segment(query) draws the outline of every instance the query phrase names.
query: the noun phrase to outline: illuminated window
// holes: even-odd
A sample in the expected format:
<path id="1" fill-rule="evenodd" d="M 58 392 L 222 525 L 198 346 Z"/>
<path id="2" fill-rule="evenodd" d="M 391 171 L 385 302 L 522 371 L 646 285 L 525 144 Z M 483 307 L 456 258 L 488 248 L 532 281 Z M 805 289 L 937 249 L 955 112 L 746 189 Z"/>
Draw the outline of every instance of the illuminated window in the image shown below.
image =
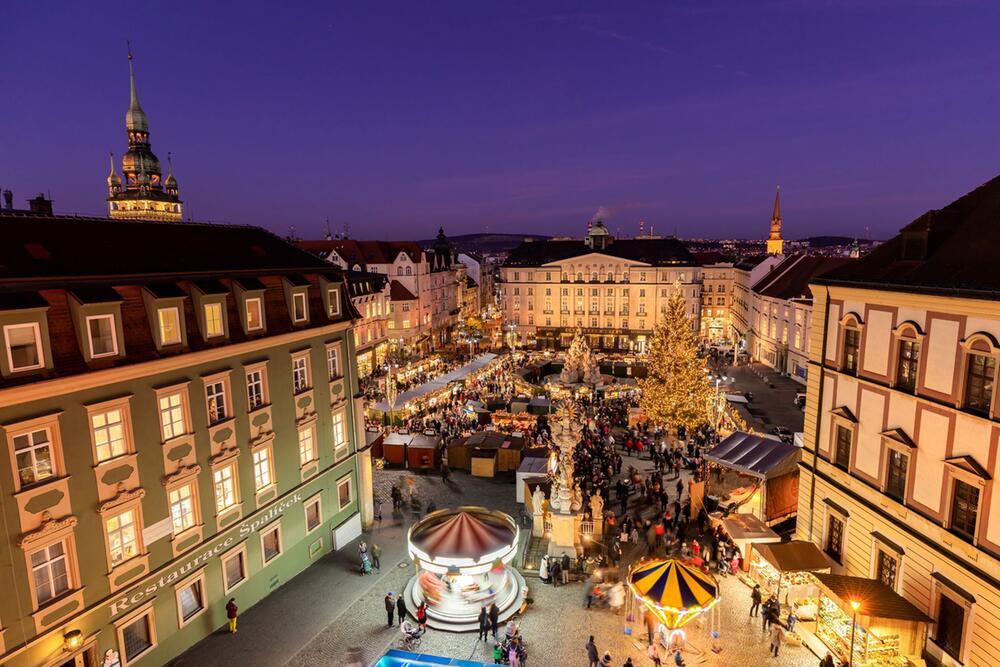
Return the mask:
<path id="1" fill-rule="evenodd" d="M 966 376 L 964 407 L 969 410 L 981 414 L 988 414 L 990 410 L 996 366 L 996 361 L 994 357 L 980 354 L 969 354 Z"/>
<path id="2" fill-rule="evenodd" d="M 19 479 L 22 487 L 27 487 L 45 480 L 54 475 L 53 451 L 49 428 L 43 428 L 17 435 L 13 437 L 13 442 Z"/>
<path id="3" fill-rule="evenodd" d="M 62 595 L 70 590 L 72 585 L 67 557 L 67 546 L 65 541 L 60 541 L 31 553 L 30 558 L 35 592 L 37 603 L 40 606 Z"/>
<path id="4" fill-rule="evenodd" d="M 246 375 L 248 404 L 249 411 L 252 411 L 261 407 L 267 402 L 264 373 L 263 367 L 247 371 Z"/>
<path id="5" fill-rule="evenodd" d="M 263 447 L 253 452 L 252 456 L 255 487 L 255 491 L 259 492 L 269 486 L 274 482 L 270 447 Z"/>
<path id="6" fill-rule="evenodd" d="M 293 389 L 296 394 L 310 388 L 311 385 L 309 377 L 309 359 L 307 355 L 301 355 L 292 359 L 293 383 Z"/>
<path id="7" fill-rule="evenodd" d="M 139 542 L 135 511 L 130 509 L 107 519 L 105 525 L 112 566 L 118 565 L 134 557 L 139 554 Z"/>
<path id="8" fill-rule="evenodd" d="M 206 338 L 212 338 L 224 335 L 224 330 L 222 304 L 218 303 L 209 303 L 204 305 L 204 313 L 206 334 Z"/>
<path id="9" fill-rule="evenodd" d="M 215 424 L 225 420 L 229 417 L 229 411 L 225 381 L 220 380 L 206 384 L 206 396 L 209 421 L 210 424 Z"/>
<path id="10" fill-rule="evenodd" d="M 238 500 L 235 468 L 235 464 L 230 464 L 214 470 L 213 479 L 217 512 L 222 512 L 233 507 L 237 504 Z"/>
<path id="11" fill-rule="evenodd" d="M 161 346 L 177 344 L 181 342 L 180 320 L 179 309 L 175 307 L 161 308 L 157 310 L 160 342 Z"/>
<path id="12" fill-rule="evenodd" d="M 305 465 L 313 461 L 317 458 L 313 426 L 300 428 L 298 432 L 299 449 L 300 457 L 300 465 Z"/>
<path id="13" fill-rule="evenodd" d="M 125 454 L 129 449 L 126 439 L 123 417 L 123 412 L 121 407 L 103 412 L 91 414 L 91 422 L 98 463 Z"/>
<path id="14" fill-rule="evenodd" d="M 338 412 L 333 414 L 332 419 L 332 436 L 334 447 L 335 460 L 338 460 L 347 454 L 348 445 L 346 437 L 343 412 Z"/>
<path id="15" fill-rule="evenodd" d="M 168 495 L 173 531 L 175 535 L 180 533 L 194 526 L 196 522 L 195 515 L 193 488 L 193 484 L 186 484 L 170 491 Z"/>
<path id="16" fill-rule="evenodd" d="M 846 328 L 844 332 L 843 355 L 843 360 L 842 369 L 844 373 L 856 374 L 858 369 L 858 362 L 860 342 L 860 331 L 856 329 Z"/>
<path id="17" fill-rule="evenodd" d="M 339 358 L 339 353 L 337 348 L 333 346 L 327 347 L 327 358 L 328 376 L 332 380 L 341 376 Z"/>
<path id="18" fill-rule="evenodd" d="M 183 403 L 183 395 L 179 392 L 159 397 L 159 407 L 162 437 L 164 441 L 188 433 Z"/>

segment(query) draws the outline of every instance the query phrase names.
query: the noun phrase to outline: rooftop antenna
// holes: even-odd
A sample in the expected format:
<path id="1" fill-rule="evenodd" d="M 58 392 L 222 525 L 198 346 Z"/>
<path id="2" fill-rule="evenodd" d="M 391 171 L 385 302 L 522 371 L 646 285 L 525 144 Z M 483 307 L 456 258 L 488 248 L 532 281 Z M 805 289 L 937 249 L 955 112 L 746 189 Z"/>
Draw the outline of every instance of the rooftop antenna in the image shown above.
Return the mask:
<path id="1" fill-rule="evenodd" d="M 325 222 L 325 240 L 332 240 L 332 236 L 329 223 L 329 218 L 327 215 Z"/>

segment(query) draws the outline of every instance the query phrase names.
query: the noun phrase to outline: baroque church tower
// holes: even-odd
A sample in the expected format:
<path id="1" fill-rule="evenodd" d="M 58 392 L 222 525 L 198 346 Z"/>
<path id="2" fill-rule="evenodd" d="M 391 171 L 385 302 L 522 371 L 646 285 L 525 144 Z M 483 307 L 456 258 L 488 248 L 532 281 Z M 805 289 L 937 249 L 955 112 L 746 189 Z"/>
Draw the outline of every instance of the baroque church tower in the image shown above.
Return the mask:
<path id="1" fill-rule="evenodd" d="M 775 196 L 774 208 L 770 224 L 770 232 L 766 249 L 768 255 L 783 255 L 783 240 L 781 234 L 781 229 L 782 223 L 780 211 L 780 185 Z"/>
<path id="2" fill-rule="evenodd" d="M 128 140 L 128 150 L 122 157 L 123 178 L 116 173 L 113 154 L 111 158 L 111 170 L 107 179 L 108 193 L 109 217 L 116 219 L 167 221 L 182 221 L 182 204 L 168 155 L 168 176 L 163 180 L 159 161 L 150 148 L 148 119 L 138 100 L 133 65 L 133 56 L 129 50 L 130 94 L 130 104 L 125 117 Z"/>

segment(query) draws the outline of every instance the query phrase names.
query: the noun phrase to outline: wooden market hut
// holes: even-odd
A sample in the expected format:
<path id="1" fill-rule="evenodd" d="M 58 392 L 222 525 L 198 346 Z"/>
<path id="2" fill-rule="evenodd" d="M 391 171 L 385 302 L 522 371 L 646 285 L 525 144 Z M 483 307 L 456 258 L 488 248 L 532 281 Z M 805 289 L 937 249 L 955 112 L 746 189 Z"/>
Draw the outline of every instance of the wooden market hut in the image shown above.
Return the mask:
<path id="1" fill-rule="evenodd" d="M 440 462 L 442 440 L 434 431 L 414 434 L 407 446 L 406 455 L 408 469 L 415 470 L 432 470 L 437 468 Z"/>
<path id="2" fill-rule="evenodd" d="M 409 433 L 401 433 L 393 432 L 384 437 L 382 443 L 382 453 L 387 465 L 405 467 L 406 463 L 406 453 L 407 447 L 413 436 Z"/>
<path id="3" fill-rule="evenodd" d="M 506 436 L 504 440 L 500 445 L 497 451 L 497 468 L 498 472 L 512 472 L 517 471 L 521 463 L 525 440 L 520 433 L 516 432 Z"/>

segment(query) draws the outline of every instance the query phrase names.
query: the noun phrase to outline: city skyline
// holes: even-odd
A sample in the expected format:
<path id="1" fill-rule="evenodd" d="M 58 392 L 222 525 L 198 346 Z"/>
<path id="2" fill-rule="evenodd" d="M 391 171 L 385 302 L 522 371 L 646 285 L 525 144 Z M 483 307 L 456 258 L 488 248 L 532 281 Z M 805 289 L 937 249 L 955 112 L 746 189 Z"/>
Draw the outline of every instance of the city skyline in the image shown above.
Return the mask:
<path id="1" fill-rule="evenodd" d="M 123 116 L 128 104 L 127 38 L 134 46 L 138 88 L 161 161 L 171 152 L 187 218 L 257 224 L 284 235 L 292 225 L 305 238 L 350 227 L 356 238 L 430 238 L 442 224 L 449 236 L 482 231 L 583 236 L 587 219 L 601 216 L 612 231 L 631 237 L 644 219 L 647 230 L 686 237 L 763 238 L 775 186 L 781 184 L 787 239 L 829 234 L 887 239 L 909 220 L 991 178 L 998 141 L 987 131 L 1000 89 L 987 79 L 1000 58 L 983 47 L 993 9 L 981 3 L 833 3 L 802 1 L 761 3 L 750 8 L 730 3 L 675 4 L 626 15 L 596 5 L 568 14 L 548 5 L 519 9 L 397 7 L 380 17 L 362 8 L 314 7 L 280 15 L 250 8 L 237 15 L 213 6 L 198 13 L 182 8 L 138 25 L 123 13 L 67 5 L 58 13 L 17 6 L 8 14 L 7 86 L 19 102 L 5 107 L 6 151 L 12 172 L 0 175 L 0 186 L 13 189 L 17 206 L 38 192 L 50 192 L 59 211 L 104 215 L 108 150 L 118 162 L 125 147 Z"/>

